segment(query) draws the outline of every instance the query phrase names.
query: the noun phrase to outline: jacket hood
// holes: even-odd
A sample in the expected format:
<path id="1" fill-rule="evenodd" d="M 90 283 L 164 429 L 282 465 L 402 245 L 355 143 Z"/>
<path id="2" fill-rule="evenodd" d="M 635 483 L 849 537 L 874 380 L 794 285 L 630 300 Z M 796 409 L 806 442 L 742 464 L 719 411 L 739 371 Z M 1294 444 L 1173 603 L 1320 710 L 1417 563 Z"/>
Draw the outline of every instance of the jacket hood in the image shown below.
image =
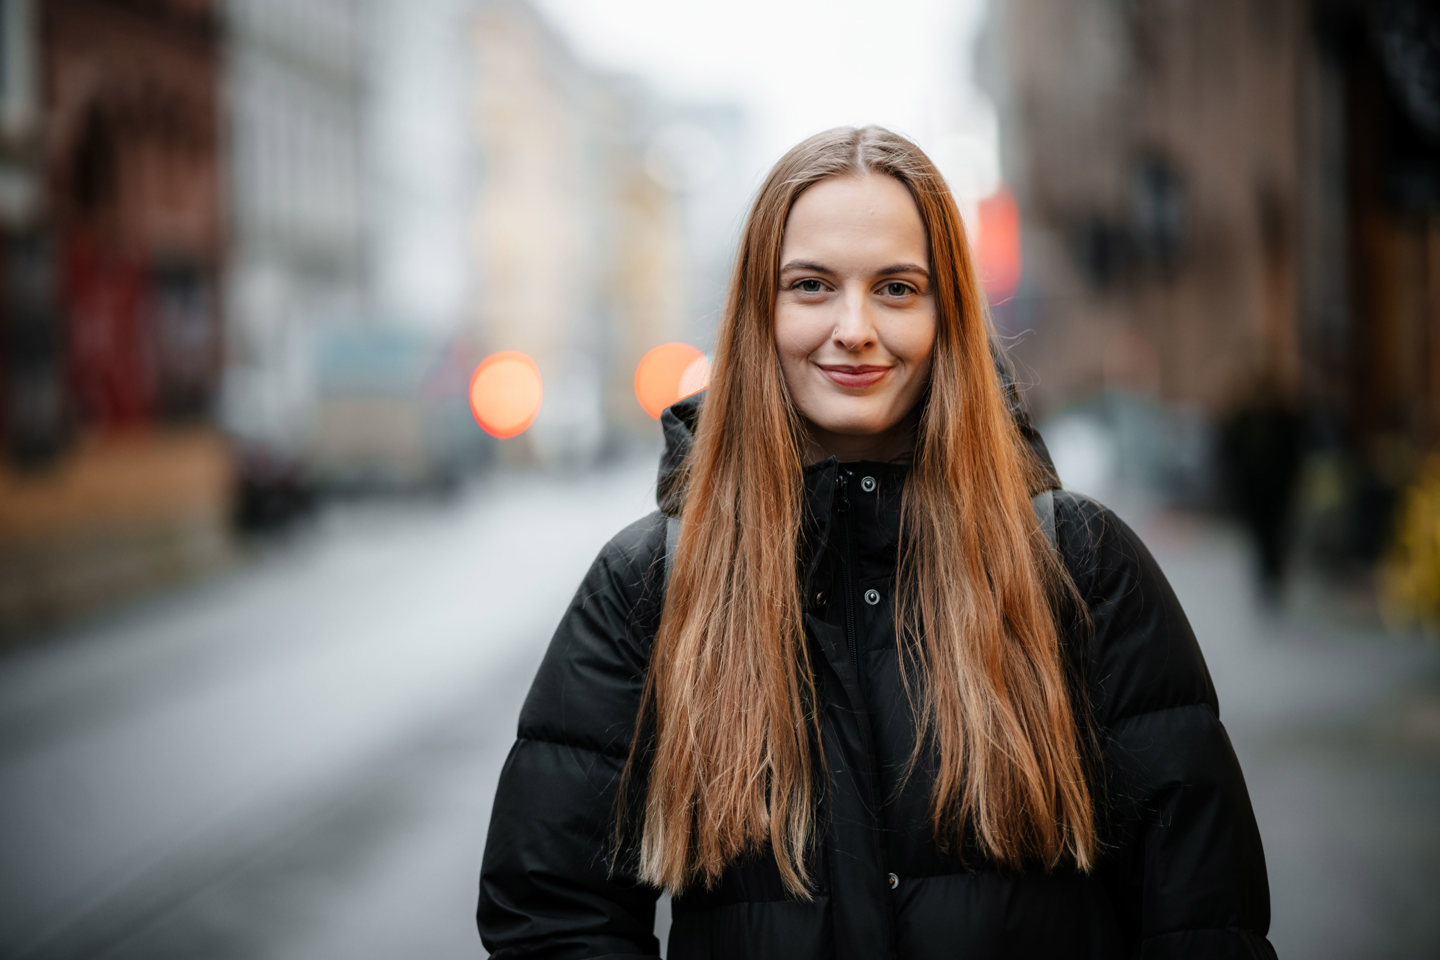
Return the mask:
<path id="1" fill-rule="evenodd" d="M 662 512 L 669 516 L 678 515 L 684 497 L 679 483 L 680 469 L 693 444 L 695 428 L 706 391 L 700 391 L 665 409 L 660 418 L 665 447 L 660 459 L 657 482 L 657 502 Z M 1011 373 L 1003 357 L 996 355 L 996 368 L 1012 419 L 1041 467 L 1041 475 L 1031 494 L 1047 489 L 1060 489 L 1061 483 L 1045 444 L 1026 411 Z"/>

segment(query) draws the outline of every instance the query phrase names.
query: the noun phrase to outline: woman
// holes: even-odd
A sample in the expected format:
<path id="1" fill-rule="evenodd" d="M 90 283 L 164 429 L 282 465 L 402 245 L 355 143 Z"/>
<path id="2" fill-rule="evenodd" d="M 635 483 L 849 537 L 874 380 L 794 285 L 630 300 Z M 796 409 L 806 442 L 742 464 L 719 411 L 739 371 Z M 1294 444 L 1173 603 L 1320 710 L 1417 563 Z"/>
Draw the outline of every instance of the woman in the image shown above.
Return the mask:
<path id="1" fill-rule="evenodd" d="M 1154 562 L 1126 525 L 1094 502 L 1060 491 L 1046 454 L 995 371 L 988 325 L 955 203 L 932 163 L 911 142 L 879 128 L 828 130 L 782 157 L 760 190 L 742 236 L 707 396 L 667 410 L 660 512 L 625 529 L 602 550 L 555 635 L 521 715 L 519 737 L 501 774 L 482 871 L 478 925 L 495 958 L 656 957 L 652 912 L 661 888 L 674 896 L 669 958 L 1270 957 L 1265 863 L 1241 775 L 1217 717 L 1214 693 L 1186 619 Z"/>

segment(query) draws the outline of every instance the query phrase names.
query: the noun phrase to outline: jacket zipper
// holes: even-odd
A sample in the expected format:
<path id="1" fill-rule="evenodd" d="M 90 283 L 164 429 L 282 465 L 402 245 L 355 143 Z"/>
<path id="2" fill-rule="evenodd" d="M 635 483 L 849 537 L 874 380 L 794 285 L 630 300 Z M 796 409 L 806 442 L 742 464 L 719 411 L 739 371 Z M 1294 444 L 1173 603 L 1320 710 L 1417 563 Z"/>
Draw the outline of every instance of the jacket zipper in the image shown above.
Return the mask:
<path id="1" fill-rule="evenodd" d="M 849 518 L 848 471 L 841 470 L 838 479 L 838 512 L 841 516 L 844 529 L 844 556 L 841 563 L 846 617 L 846 640 L 851 659 L 853 682 L 858 690 L 862 684 L 858 663 L 858 645 L 855 607 L 854 550 L 852 524 Z M 879 775 L 874 743 L 868 717 L 872 705 L 868 704 L 859 730 L 867 768 L 864 786 L 857 784 L 863 791 L 876 823 L 868 832 L 875 864 L 880 868 L 886 862 L 880 837 L 882 808 L 878 794 Z M 885 898 L 886 909 L 883 913 L 887 946 L 886 957 L 893 957 L 894 928 L 893 899 Z"/>
<path id="2" fill-rule="evenodd" d="M 848 517 L 849 504 L 848 491 L 848 472 L 841 470 L 838 477 L 839 494 L 838 511 L 843 517 L 845 552 L 842 568 L 844 579 L 843 589 L 845 600 L 846 624 L 846 642 L 851 661 L 854 680 L 859 684 L 858 656 L 856 634 L 856 621 L 854 601 L 853 564 L 853 549 L 852 534 Z"/>

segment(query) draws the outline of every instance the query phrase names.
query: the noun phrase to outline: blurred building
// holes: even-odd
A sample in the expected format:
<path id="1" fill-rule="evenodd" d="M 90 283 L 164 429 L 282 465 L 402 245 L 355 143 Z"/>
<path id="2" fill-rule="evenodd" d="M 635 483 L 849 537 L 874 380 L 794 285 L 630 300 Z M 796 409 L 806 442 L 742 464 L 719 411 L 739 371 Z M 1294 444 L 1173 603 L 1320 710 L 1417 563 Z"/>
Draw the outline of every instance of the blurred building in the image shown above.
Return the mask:
<path id="1" fill-rule="evenodd" d="M 661 119 L 646 148 L 644 161 L 647 174 L 677 194 L 685 236 L 689 282 L 683 338 L 702 348 L 714 341 L 742 223 L 756 187 L 750 167 L 749 121 L 746 111 L 733 101 L 685 101 L 669 101 L 656 107 Z"/>
<path id="2" fill-rule="evenodd" d="M 38 144 L 39 99 L 37 35 L 33 0 L 5 0 L 0 6 L 0 221 L 11 231 L 38 214 L 39 167 Z"/>
<path id="3" fill-rule="evenodd" d="M 1421 0 L 1310 0 L 1069 3 L 1064 0 L 993 1 L 979 47 L 980 78 L 1000 107 L 1004 172 L 1018 199 L 1024 224 L 1025 277 L 1015 299 L 996 308 L 998 323 L 1009 331 L 1034 330 L 1019 350 L 1038 378 L 1031 399 L 1050 409 L 1107 390 L 1128 390 L 1217 412 L 1255 382 L 1272 383 L 1318 412 L 1327 429 L 1360 450 L 1395 435 L 1420 448 L 1440 441 L 1440 11 Z"/>
<path id="4" fill-rule="evenodd" d="M 6 461 L 43 461 L 53 456 L 64 442 L 62 361 L 55 295 L 53 243 L 42 217 L 43 182 L 39 32 L 33 0 L 4 0 L 0 8 L 0 307 L 0 358 L 0 433 Z"/>
<path id="5" fill-rule="evenodd" d="M 0 620 L 31 622 L 74 611 L 146 583 L 214 562 L 223 554 L 229 460 L 225 445 L 210 424 L 221 364 L 221 312 L 218 294 L 224 260 L 219 95 L 221 36 L 216 12 L 204 0 L 50 0 L 41 4 L 6 1 L 3 22 L 3 141 L 4 319 L 3 461 L 0 465 Z"/>
<path id="6" fill-rule="evenodd" d="M 470 319 L 477 285 L 470 273 L 470 235 L 478 186 L 483 176 L 472 134 L 469 104 L 473 47 L 467 28 L 473 4 L 470 0 L 412 0 L 404 4 L 380 3 L 371 5 L 369 75 L 371 93 L 365 140 L 369 158 L 369 206 L 376 225 L 370 241 L 370 273 L 377 314 L 398 325 L 449 335 Z"/>
<path id="7" fill-rule="evenodd" d="M 332 488 L 404 489 L 449 487 L 481 461 L 485 446 L 466 404 L 469 377 L 480 357 L 471 320 L 478 287 L 471 268 L 470 243 L 475 199 L 483 172 L 477 160 L 467 111 L 472 50 L 467 31 L 471 0 L 416 0 L 368 5 L 366 73 L 369 97 L 364 120 L 365 196 L 370 222 L 366 257 L 370 310 L 365 323 L 331 326 L 324 331 L 315 354 L 318 395 L 315 410 L 316 443 L 311 449 L 317 473 Z"/>
<path id="8" fill-rule="evenodd" d="M 649 348 L 685 333 L 687 264 L 676 192 L 645 171 L 644 155 L 659 119 L 646 92 L 583 64 L 529 4 L 515 0 L 477 0 L 469 27 L 473 46 L 473 106 L 471 118 L 482 176 L 474 214 L 474 272 L 480 291 L 473 322 L 485 350 L 516 349 L 532 355 L 540 366 L 546 389 L 541 416 L 527 433 L 503 446 L 507 457 L 548 461 L 588 458 L 628 432 L 653 431 L 653 424 L 636 403 L 631 386 L 636 363 Z"/>
<path id="9" fill-rule="evenodd" d="M 314 461 L 327 433 L 319 405 L 324 387 L 316 372 L 325 337 L 343 334 L 373 321 L 368 274 L 371 214 L 367 159 L 367 121 L 372 99 L 370 5 L 366 0 L 226 0 L 227 49 L 225 80 L 231 226 L 231 258 L 227 291 L 230 316 L 223 419 L 240 452 L 240 510 L 249 524 L 279 523 L 302 504 L 316 479 Z"/>

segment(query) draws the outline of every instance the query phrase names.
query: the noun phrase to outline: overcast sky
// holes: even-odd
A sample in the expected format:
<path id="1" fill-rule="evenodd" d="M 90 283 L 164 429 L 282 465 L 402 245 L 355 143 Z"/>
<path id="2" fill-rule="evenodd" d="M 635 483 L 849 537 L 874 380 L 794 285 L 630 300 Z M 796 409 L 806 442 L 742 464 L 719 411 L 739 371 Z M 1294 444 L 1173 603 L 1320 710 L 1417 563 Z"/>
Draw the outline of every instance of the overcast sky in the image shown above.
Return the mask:
<path id="1" fill-rule="evenodd" d="M 668 97 L 736 100 L 748 108 L 754 120 L 752 183 L 787 148 L 815 131 L 842 124 L 880 123 L 911 136 L 935 158 L 961 196 L 988 192 L 994 186 L 996 138 L 993 115 L 972 84 L 970 59 L 974 32 L 983 11 L 983 0 L 731 0 L 720 3 L 679 0 L 538 0 L 538 5 L 584 59 L 598 66 L 639 75 Z"/>

